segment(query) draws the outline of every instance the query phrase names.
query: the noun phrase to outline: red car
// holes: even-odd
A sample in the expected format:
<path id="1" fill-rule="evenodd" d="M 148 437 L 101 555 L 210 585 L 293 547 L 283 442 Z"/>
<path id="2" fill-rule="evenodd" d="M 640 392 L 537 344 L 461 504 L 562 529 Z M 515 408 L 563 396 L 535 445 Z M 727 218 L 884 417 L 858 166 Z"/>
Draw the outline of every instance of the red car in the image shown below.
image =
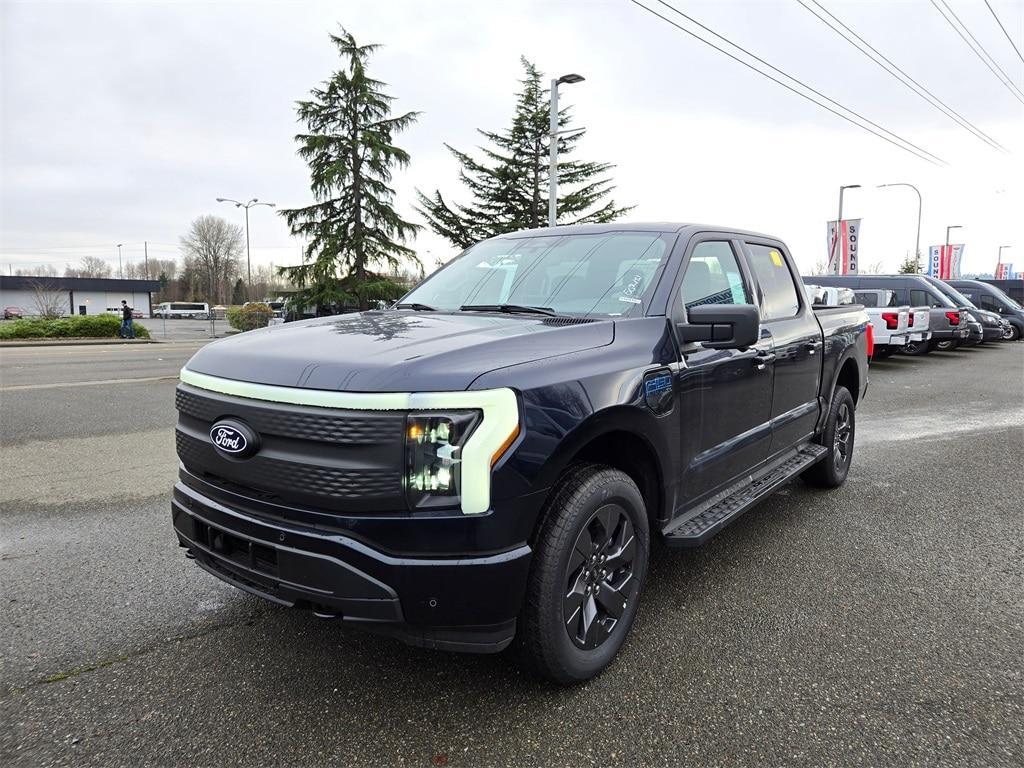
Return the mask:
<path id="1" fill-rule="evenodd" d="M 133 319 L 140 319 L 144 317 L 144 315 L 141 311 L 133 309 L 132 314 Z"/>
<path id="2" fill-rule="evenodd" d="M 3 318 L 6 319 L 18 318 L 19 319 L 23 318 L 24 314 L 21 308 L 13 306 L 3 308 Z"/>

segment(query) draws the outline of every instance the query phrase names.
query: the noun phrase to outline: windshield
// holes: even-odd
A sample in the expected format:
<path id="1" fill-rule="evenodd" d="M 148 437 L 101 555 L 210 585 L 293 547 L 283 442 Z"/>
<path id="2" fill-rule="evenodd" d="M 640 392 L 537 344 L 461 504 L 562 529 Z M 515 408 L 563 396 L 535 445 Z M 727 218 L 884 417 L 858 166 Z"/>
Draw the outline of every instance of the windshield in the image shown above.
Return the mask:
<path id="1" fill-rule="evenodd" d="M 644 314 L 658 277 L 663 269 L 674 235 L 651 232 L 613 232 L 604 234 L 549 236 L 488 240 L 473 246 L 409 293 L 400 303 L 425 305 L 436 309 L 457 310 L 465 306 L 495 305 L 514 305 L 546 308 L 558 313 L 576 315 L 639 316 Z"/>
<path id="2" fill-rule="evenodd" d="M 943 284 L 941 289 L 944 293 L 962 306 L 967 306 L 973 308 L 978 308 L 972 301 L 948 284 Z"/>

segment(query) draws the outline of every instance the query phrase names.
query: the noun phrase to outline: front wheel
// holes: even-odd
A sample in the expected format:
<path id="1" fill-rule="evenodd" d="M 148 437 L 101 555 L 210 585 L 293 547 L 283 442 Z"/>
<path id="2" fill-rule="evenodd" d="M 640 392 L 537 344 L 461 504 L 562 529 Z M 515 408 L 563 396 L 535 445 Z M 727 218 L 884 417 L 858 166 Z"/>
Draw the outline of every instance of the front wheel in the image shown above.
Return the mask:
<path id="1" fill-rule="evenodd" d="M 855 434 L 855 405 L 852 395 L 845 387 L 837 386 L 824 430 L 818 442 L 827 448 L 827 453 L 823 458 L 803 473 L 802 477 L 810 485 L 826 488 L 836 488 L 845 482 L 852 462 Z"/>
<path id="2" fill-rule="evenodd" d="M 562 684 L 581 682 L 596 676 L 614 659 L 634 621 L 648 566 L 649 528 L 644 500 L 634 481 L 623 472 L 607 466 L 587 464 L 570 469 L 555 488 L 544 511 L 536 545 L 525 604 L 516 638 L 525 661 L 544 677 Z"/>
<path id="3" fill-rule="evenodd" d="M 1004 330 L 1003 336 L 1003 340 L 1010 341 L 1015 341 L 1021 338 L 1021 331 L 1014 325 L 1010 324 L 1007 329 Z"/>

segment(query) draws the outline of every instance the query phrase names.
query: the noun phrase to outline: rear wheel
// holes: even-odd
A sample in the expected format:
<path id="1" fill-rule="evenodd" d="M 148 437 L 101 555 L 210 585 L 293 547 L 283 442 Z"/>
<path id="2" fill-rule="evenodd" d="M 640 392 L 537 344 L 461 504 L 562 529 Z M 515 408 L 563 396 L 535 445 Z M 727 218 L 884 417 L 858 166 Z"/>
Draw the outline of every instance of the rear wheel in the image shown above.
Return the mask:
<path id="1" fill-rule="evenodd" d="M 625 473 L 604 465 L 579 465 L 564 476 L 548 501 L 537 539 L 526 599 L 517 637 L 523 657 L 538 673 L 562 685 L 587 680 L 599 674 L 615 656 L 633 624 L 648 565 L 649 533 L 645 503 L 636 485 Z"/>
<path id="2" fill-rule="evenodd" d="M 855 405 L 852 395 L 845 387 L 837 386 L 824 430 L 818 441 L 828 449 L 826 456 L 803 473 L 802 477 L 807 483 L 818 487 L 831 488 L 838 487 L 845 482 L 852 461 L 855 435 Z"/>
<path id="3" fill-rule="evenodd" d="M 951 351 L 959 346 L 959 342 L 956 340 L 944 340 L 936 343 L 935 348 L 941 351 Z"/>
<path id="4" fill-rule="evenodd" d="M 910 341 L 899 350 L 903 354 L 913 356 L 918 356 L 928 354 L 932 348 L 928 342 L 922 341 Z"/>

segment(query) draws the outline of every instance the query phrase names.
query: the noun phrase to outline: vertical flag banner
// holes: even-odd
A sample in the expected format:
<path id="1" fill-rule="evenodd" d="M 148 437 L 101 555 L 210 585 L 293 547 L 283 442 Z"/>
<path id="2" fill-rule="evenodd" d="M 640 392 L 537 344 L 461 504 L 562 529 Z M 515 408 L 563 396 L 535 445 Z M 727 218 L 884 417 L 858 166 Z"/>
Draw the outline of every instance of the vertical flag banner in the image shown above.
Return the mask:
<path id="1" fill-rule="evenodd" d="M 1012 264 L 1008 263 L 1001 263 L 997 265 L 994 277 L 999 280 L 1003 280 L 1010 279 L 1010 275 L 1012 274 Z"/>
<path id="2" fill-rule="evenodd" d="M 849 219 L 840 221 L 837 235 L 837 224 L 835 220 L 827 222 L 827 244 L 829 257 L 828 270 L 829 274 L 858 274 L 859 241 L 861 224 L 861 219 Z"/>
<path id="3" fill-rule="evenodd" d="M 944 245 L 929 246 L 928 275 L 944 280 L 960 278 L 962 260 L 965 244 L 952 244 L 948 246 Z"/>

